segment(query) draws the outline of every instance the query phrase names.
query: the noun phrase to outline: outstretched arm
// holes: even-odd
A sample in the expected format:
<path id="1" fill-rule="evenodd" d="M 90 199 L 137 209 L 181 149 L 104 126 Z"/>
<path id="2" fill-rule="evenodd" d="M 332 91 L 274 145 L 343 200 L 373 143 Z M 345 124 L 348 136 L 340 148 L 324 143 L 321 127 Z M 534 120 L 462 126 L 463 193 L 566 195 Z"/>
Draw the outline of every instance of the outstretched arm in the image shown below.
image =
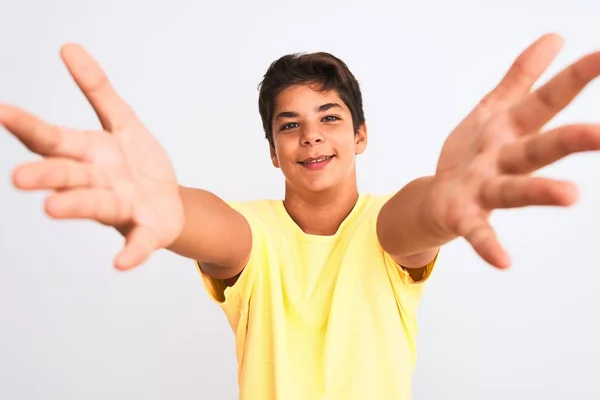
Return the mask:
<path id="1" fill-rule="evenodd" d="M 411 275 L 420 276 L 423 268 L 436 256 L 440 247 L 455 238 L 443 231 L 437 226 L 426 203 L 432 190 L 433 177 L 422 177 L 409 183 L 388 200 L 379 213 L 377 224 L 377 232 L 380 243 L 384 250 L 400 265 L 410 270 Z"/>
<path id="2" fill-rule="evenodd" d="M 563 126 L 541 133 L 543 127 L 573 100 L 600 72 L 600 52 L 589 54 L 569 66 L 540 88 L 531 92 L 532 87 L 556 56 L 562 44 L 562 39 L 556 35 L 550 34 L 542 37 L 523 52 L 517 59 L 502 80 L 461 123 L 447 139 L 442 150 L 434 176 L 415 180 L 398 192 L 381 210 L 377 230 L 382 247 L 402 266 L 418 268 L 428 262 L 440 246 L 458 237 L 464 237 L 485 261 L 498 268 L 507 268 L 510 264 L 508 253 L 502 248 L 488 220 L 493 210 L 531 206 L 569 206 L 577 200 L 577 190 L 571 182 L 531 176 L 537 170 L 575 153 L 600 150 L 600 125 L 578 124 Z"/>
<path id="3" fill-rule="evenodd" d="M 144 126 L 129 106 L 117 93 L 96 61 L 79 46 L 70 44 L 62 48 L 61 55 L 69 71 L 97 114 L 104 130 L 94 131 L 79 131 L 49 124 L 26 112 L 10 105 L 0 105 L 0 123 L 30 150 L 42 156 L 42 160 L 18 166 L 12 174 L 15 187 L 25 190 L 50 190 L 45 206 L 48 216 L 59 219 L 89 219 L 117 229 L 126 239 L 125 246 L 115 259 L 115 266 L 120 269 L 128 269 L 141 265 L 156 249 L 167 248 L 184 256 L 200 261 L 201 265 L 211 265 L 206 272 L 216 278 L 225 279 L 237 275 L 242 269 L 249 254 L 251 243 L 250 229 L 244 217 L 216 196 L 203 190 L 183 188 L 178 185 L 169 157 L 156 139 Z"/>
<path id="4" fill-rule="evenodd" d="M 180 195 L 182 200 L 184 212 L 184 223 L 181 233 L 167 249 L 185 257 L 198 261 L 201 268 L 211 277 L 217 279 L 227 279 L 237 276 L 246 264 L 250 254 L 252 238 L 249 225 L 245 218 L 215 194 L 204 190 L 184 187 L 180 187 Z"/>

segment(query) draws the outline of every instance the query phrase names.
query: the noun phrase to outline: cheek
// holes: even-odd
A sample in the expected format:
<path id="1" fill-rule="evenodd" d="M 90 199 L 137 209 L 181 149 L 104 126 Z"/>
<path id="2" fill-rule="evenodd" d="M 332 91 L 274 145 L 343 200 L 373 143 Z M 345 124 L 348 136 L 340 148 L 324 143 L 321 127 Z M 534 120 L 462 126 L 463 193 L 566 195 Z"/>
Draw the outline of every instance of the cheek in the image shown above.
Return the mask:
<path id="1" fill-rule="evenodd" d="M 294 146 L 290 143 L 283 140 L 281 140 L 275 143 L 275 149 L 277 157 L 282 168 L 287 164 L 291 162 L 295 162 L 295 150 Z"/>
<path id="2" fill-rule="evenodd" d="M 334 141 L 333 145 L 337 152 L 339 156 L 346 158 L 353 157 L 356 152 L 356 146 L 355 139 L 353 133 L 350 135 L 346 134 L 343 136 L 337 136 Z"/>

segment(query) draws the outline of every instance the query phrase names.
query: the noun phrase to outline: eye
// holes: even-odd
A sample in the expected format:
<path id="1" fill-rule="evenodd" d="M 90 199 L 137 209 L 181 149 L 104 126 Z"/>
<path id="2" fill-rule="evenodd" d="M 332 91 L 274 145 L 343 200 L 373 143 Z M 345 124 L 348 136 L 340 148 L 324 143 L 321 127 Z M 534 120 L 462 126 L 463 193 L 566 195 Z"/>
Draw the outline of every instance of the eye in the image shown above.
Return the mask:
<path id="1" fill-rule="evenodd" d="M 300 125 L 297 123 L 290 123 L 283 125 L 280 129 L 281 131 L 286 130 L 292 129 L 297 127 Z"/>
<path id="2" fill-rule="evenodd" d="M 340 120 L 340 118 L 336 116 L 332 115 L 328 115 L 322 119 L 322 121 L 327 122 L 331 122 L 335 121 Z"/>

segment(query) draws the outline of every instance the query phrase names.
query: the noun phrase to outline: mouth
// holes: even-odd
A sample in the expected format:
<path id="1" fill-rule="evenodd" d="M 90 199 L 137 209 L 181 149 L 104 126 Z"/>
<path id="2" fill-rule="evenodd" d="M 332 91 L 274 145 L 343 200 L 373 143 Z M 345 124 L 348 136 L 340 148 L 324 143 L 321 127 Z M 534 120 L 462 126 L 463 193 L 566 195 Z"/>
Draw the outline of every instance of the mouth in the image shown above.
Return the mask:
<path id="1" fill-rule="evenodd" d="M 334 155 L 322 155 L 320 156 L 312 157 L 299 162 L 299 164 L 310 170 L 316 170 L 324 168 L 329 162 L 333 159 Z"/>

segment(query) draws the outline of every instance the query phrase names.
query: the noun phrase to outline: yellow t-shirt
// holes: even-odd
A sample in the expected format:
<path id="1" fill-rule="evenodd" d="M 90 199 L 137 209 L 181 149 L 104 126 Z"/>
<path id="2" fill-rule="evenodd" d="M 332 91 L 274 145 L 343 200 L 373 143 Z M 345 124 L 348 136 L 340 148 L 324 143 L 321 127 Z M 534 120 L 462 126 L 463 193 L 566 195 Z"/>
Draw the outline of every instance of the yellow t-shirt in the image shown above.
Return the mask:
<path id="1" fill-rule="evenodd" d="M 334 236 L 307 235 L 294 222 L 285 209 L 281 200 L 263 200 L 230 204 L 246 217 L 251 227 L 253 242 L 250 259 L 235 285 L 226 288 L 222 281 L 213 279 L 200 271 L 205 286 L 212 299 L 222 307 L 234 332 L 238 365 L 239 397 L 243 400 L 255 399 L 308 400 L 319 399 L 352 400 L 403 400 L 411 398 L 411 382 L 416 357 L 417 313 L 424 282 L 431 272 L 436 260 L 429 264 L 424 277 L 417 283 L 382 250 L 376 235 L 376 223 L 378 212 L 389 196 L 361 195 L 355 206 Z"/>

